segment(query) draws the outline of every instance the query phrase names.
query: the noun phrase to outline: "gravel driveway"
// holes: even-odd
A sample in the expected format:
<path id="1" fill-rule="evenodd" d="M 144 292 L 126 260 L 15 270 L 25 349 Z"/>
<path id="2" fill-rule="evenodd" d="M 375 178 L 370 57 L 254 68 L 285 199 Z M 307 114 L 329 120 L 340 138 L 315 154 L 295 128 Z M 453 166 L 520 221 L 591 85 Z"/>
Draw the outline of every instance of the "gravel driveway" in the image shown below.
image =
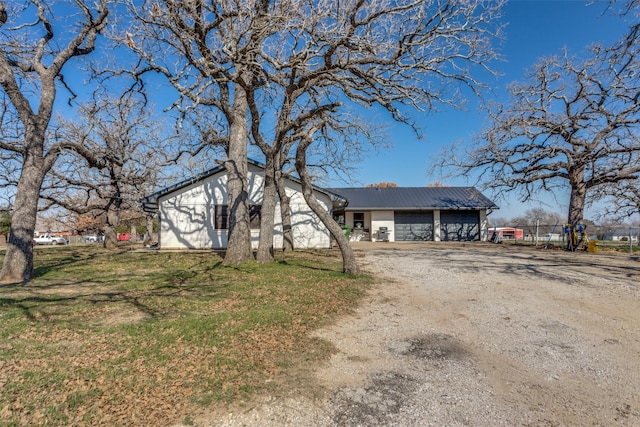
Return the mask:
<path id="1" fill-rule="evenodd" d="M 316 335 L 333 343 L 338 351 L 325 366 L 318 367 L 317 378 L 327 391 L 323 399 L 313 400 L 299 396 L 269 397 L 247 412 L 228 414 L 211 425 L 370 426 L 640 426 L 640 260 L 638 256 L 576 253 L 477 243 L 451 244 L 441 242 L 428 244 L 360 244 L 361 267 L 381 278 L 364 304 L 352 315 Z"/>

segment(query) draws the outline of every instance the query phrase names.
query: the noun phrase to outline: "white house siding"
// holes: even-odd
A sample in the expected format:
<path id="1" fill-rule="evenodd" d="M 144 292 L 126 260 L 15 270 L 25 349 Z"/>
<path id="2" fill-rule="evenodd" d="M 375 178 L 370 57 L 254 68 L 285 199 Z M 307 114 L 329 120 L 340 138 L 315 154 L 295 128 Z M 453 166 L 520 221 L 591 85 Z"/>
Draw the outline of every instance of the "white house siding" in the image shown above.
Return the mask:
<path id="1" fill-rule="evenodd" d="M 302 193 L 300 184 L 293 181 L 287 180 L 286 185 L 287 194 L 290 198 L 291 219 L 294 243 L 294 247 L 299 249 L 306 248 L 331 248 L 331 242 L 330 233 L 310 208 L 307 204 Z M 276 218 L 274 242 L 274 247 L 282 247 L 282 227 L 279 202 L 276 211 Z M 332 202 L 329 196 L 323 193 L 315 192 L 315 196 L 327 211 L 331 212 Z"/>
<path id="2" fill-rule="evenodd" d="M 480 236 L 481 241 L 487 241 L 489 237 L 488 234 L 488 229 L 489 223 L 486 212 L 486 208 L 479 211 L 480 230 L 482 230 L 481 237 Z"/>
<path id="3" fill-rule="evenodd" d="M 441 241 L 441 225 L 440 210 L 434 210 L 433 214 L 434 234 L 434 241 L 438 242 Z"/>
<path id="4" fill-rule="evenodd" d="M 394 210 L 386 210 L 384 211 L 371 211 L 370 215 L 371 217 L 371 229 L 372 241 L 375 241 L 378 231 L 380 227 L 387 227 L 389 240 L 390 242 L 394 242 Z"/>
<path id="5" fill-rule="evenodd" d="M 227 174 L 223 171 L 201 181 L 175 191 L 159 198 L 160 224 L 159 243 L 161 248 L 226 248 L 228 234 L 227 230 L 216 230 L 214 221 L 215 217 L 215 205 L 227 205 Z M 291 199 L 292 225 L 295 248 L 330 248 L 330 236 L 328 231 L 306 203 L 300 191 L 300 184 L 287 180 L 287 193 Z M 249 205 L 262 205 L 264 179 L 262 170 L 249 164 Z M 274 230 L 274 247 L 282 247 L 282 228 L 279 202 L 276 208 L 276 214 Z M 319 201 L 329 210 L 331 206 L 331 200 L 327 194 L 316 192 Z M 251 229 L 252 247 L 257 248 L 259 240 L 259 230 Z"/>

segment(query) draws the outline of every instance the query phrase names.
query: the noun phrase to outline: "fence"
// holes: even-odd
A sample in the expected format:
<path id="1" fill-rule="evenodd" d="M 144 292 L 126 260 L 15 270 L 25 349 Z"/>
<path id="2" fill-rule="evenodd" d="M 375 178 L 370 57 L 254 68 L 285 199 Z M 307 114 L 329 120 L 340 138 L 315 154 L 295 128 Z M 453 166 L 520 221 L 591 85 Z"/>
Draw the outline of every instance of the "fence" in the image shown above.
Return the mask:
<path id="1" fill-rule="evenodd" d="M 564 224 L 545 224 L 531 225 L 512 224 L 501 227 L 489 227 L 486 231 L 487 240 L 493 239 L 502 241 L 522 244 L 539 245 L 567 246 L 567 236 Z M 599 247 L 633 252 L 640 251 L 640 227 L 619 227 L 587 225 L 584 231 L 591 241 L 597 240 Z"/>

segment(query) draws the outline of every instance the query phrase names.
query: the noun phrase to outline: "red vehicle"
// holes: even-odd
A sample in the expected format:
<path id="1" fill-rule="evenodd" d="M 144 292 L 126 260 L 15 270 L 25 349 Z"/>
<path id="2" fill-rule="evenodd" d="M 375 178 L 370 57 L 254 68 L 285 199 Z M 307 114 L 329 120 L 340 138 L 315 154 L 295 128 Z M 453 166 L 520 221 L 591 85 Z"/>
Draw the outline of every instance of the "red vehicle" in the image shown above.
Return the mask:
<path id="1" fill-rule="evenodd" d="M 131 237 L 130 233 L 119 233 L 118 236 L 118 240 L 121 241 L 128 241 L 132 238 Z"/>

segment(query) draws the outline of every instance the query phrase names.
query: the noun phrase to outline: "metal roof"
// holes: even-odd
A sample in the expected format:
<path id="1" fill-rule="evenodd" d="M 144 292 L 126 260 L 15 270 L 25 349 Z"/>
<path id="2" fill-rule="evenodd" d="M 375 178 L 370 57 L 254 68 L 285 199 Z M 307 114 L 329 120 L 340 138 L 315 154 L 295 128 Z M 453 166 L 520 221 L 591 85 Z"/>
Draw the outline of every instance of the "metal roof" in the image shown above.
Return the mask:
<path id="1" fill-rule="evenodd" d="M 348 200 L 348 205 L 345 209 L 350 211 L 359 210 L 421 210 L 444 209 L 498 209 L 497 205 L 473 187 L 375 187 L 353 188 L 329 188 L 328 190 L 341 196 Z"/>

